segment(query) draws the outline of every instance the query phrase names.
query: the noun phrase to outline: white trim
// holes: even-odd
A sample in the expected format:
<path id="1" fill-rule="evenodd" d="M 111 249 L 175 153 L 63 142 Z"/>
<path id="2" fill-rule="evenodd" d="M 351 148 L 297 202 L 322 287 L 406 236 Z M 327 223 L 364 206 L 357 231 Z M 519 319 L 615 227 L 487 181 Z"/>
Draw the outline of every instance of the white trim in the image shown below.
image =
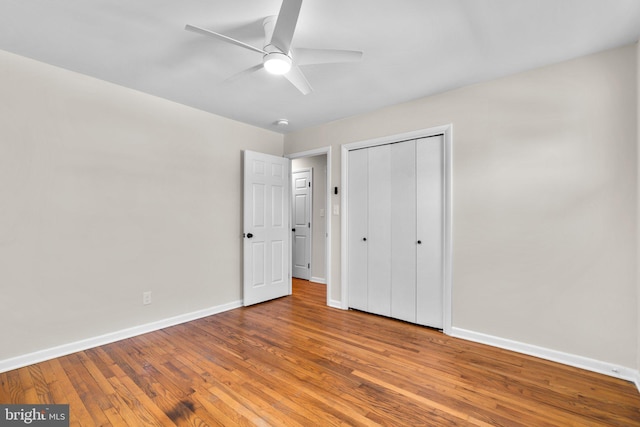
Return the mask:
<path id="1" fill-rule="evenodd" d="M 310 280 L 310 281 L 315 283 L 322 284 L 326 285 L 326 279 L 324 278 L 315 277 L 311 277 Z"/>
<path id="2" fill-rule="evenodd" d="M 332 218 L 331 214 L 332 198 L 331 186 L 332 178 L 332 149 L 329 145 L 326 149 L 327 170 L 326 175 L 326 204 L 325 208 L 326 228 L 325 266 L 325 274 L 327 289 L 327 303 L 329 306 L 332 299 L 332 288 L 331 284 L 332 272 Z"/>
<path id="3" fill-rule="evenodd" d="M 341 254 L 341 291 L 340 308 L 344 310 L 348 310 L 348 258 L 347 254 L 348 248 L 348 211 L 347 207 L 348 193 L 348 168 L 347 166 L 349 149 L 346 144 L 341 146 L 341 181 L 342 189 L 340 198 L 341 198 L 342 211 L 341 220 Z"/>
<path id="4" fill-rule="evenodd" d="M 341 147 L 341 173 L 342 191 L 341 202 L 342 206 L 341 235 L 341 309 L 348 309 L 348 243 L 347 239 L 348 209 L 348 156 L 350 151 L 358 149 L 439 135 L 443 135 L 444 141 L 444 169 L 443 174 L 445 201 L 443 208 L 444 212 L 444 224 L 443 267 L 443 285 L 444 289 L 443 298 L 443 332 L 450 336 L 452 327 L 452 243 L 452 193 L 453 189 L 452 182 L 452 167 L 453 161 L 452 138 L 453 128 L 452 124 L 440 126 L 367 140 L 344 144 Z"/>
<path id="5" fill-rule="evenodd" d="M 242 301 L 235 301 L 229 303 L 181 315 L 110 333 L 42 350 L 8 359 L 0 360 L 0 373 L 5 372 L 81 351 L 115 342 L 191 321 L 217 314 L 237 308 L 242 307 Z"/>
<path id="6" fill-rule="evenodd" d="M 327 285 L 326 298 L 326 304 L 333 307 L 334 299 L 332 295 L 331 279 L 332 275 L 331 249 L 332 243 L 332 225 L 331 216 L 332 209 L 331 186 L 332 164 L 332 146 L 324 147 L 296 153 L 286 154 L 285 157 L 292 159 L 322 155 L 326 155 L 326 165 L 327 169 L 326 176 L 326 197 L 325 206 L 326 204 L 325 227 L 326 232 L 325 241 L 325 284 Z"/>
<path id="7" fill-rule="evenodd" d="M 332 147 L 328 146 L 319 148 L 296 153 L 286 154 L 285 157 L 292 159 L 317 156 L 329 153 Z"/>
<path id="8" fill-rule="evenodd" d="M 444 290 L 443 297 L 444 311 L 443 332 L 448 335 L 451 335 L 452 325 L 452 314 L 453 306 L 452 297 L 453 275 L 453 183 L 453 128 L 451 124 L 441 127 L 444 138 L 444 184 L 444 196 L 443 217 L 444 223 L 443 272 Z"/>
<path id="9" fill-rule="evenodd" d="M 438 126 L 399 134 L 395 134 L 373 139 L 349 143 L 344 144 L 341 146 L 349 151 L 357 149 L 366 148 L 381 145 L 399 142 L 407 140 L 417 139 L 444 134 L 450 136 L 452 129 L 452 124 Z"/>
<path id="10" fill-rule="evenodd" d="M 451 336 L 516 352 L 586 370 L 629 381 L 635 383 L 640 392 L 640 373 L 636 370 L 611 363 L 537 346 L 494 336 L 482 333 L 471 331 L 456 327 L 452 327 Z"/>
<path id="11" fill-rule="evenodd" d="M 331 300 L 328 305 L 330 307 L 338 309 L 343 310 L 343 308 L 341 302 L 336 300 Z"/>

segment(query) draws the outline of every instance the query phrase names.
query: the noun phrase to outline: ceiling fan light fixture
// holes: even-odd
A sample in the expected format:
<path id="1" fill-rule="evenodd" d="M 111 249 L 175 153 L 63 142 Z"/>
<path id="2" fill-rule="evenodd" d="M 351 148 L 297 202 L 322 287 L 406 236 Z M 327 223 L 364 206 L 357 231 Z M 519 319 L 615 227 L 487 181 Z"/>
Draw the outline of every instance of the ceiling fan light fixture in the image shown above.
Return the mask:
<path id="1" fill-rule="evenodd" d="M 263 63 L 264 67 L 269 73 L 277 75 L 283 75 L 289 72 L 291 68 L 292 64 L 291 58 L 283 53 L 279 52 L 272 52 L 267 54 L 263 58 Z"/>

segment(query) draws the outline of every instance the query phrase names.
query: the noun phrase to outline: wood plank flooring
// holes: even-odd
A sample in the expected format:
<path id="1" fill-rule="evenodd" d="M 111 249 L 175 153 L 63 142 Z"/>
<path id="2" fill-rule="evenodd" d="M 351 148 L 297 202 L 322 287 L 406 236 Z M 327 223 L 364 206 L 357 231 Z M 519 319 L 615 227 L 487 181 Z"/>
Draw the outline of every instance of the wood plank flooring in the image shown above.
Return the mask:
<path id="1" fill-rule="evenodd" d="M 640 394 L 632 383 L 446 336 L 430 329 L 359 312 L 337 310 L 325 306 L 325 286 L 295 280 L 294 295 L 248 308 L 242 308 L 152 333 L 0 374 L 0 403 L 69 403 L 72 426 L 208 426 L 325 426 L 340 425 L 437 426 L 460 425 L 485 426 L 640 426 Z"/>

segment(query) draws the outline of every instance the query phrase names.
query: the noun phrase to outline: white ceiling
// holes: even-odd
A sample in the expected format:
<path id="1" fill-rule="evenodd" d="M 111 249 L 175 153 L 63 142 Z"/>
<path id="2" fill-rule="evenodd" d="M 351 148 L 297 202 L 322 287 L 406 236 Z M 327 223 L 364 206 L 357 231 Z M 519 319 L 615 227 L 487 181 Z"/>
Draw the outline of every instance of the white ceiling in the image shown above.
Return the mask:
<path id="1" fill-rule="evenodd" d="M 304 96 L 283 78 L 269 75 L 263 70 L 232 82 L 224 82 L 230 76 L 261 62 L 260 54 L 183 30 L 186 23 L 216 31 L 262 48 L 262 19 L 278 13 L 281 0 L 0 0 L 0 49 L 11 52 L 257 126 L 285 133 L 478 82 L 635 42 L 640 38 L 640 0 L 304 0 L 292 47 L 349 49 L 365 51 L 361 63 L 301 66 L 315 92 Z M 286 129 L 278 128 L 274 123 L 283 117 L 291 123 Z"/>

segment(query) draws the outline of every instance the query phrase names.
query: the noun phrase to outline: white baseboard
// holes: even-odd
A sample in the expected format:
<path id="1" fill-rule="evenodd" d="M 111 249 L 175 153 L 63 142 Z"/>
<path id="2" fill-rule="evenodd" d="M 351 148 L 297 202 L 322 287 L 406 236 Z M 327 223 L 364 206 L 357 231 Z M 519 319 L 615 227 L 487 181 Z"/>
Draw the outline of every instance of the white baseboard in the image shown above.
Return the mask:
<path id="1" fill-rule="evenodd" d="M 326 285 L 326 279 L 324 278 L 315 277 L 311 277 L 310 280 L 310 281 L 315 283 L 324 284 Z"/>
<path id="2" fill-rule="evenodd" d="M 99 336 L 78 341 L 8 359 L 0 360 L 0 373 L 5 372 L 66 355 L 96 347 L 151 332 L 165 328 L 231 310 L 242 306 L 242 300 L 229 303 L 181 315 L 114 332 L 109 333 Z"/>
<path id="3" fill-rule="evenodd" d="M 500 348 L 556 362 L 629 381 L 635 383 L 640 392 L 640 372 L 631 368 L 621 366 L 555 350 L 515 341 L 459 328 L 453 327 L 451 331 L 451 336 Z"/>
<path id="4" fill-rule="evenodd" d="M 640 392 L 640 371 L 637 371 L 635 377 L 634 382 L 639 392 Z"/>
<path id="5" fill-rule="evenodd" d="M 333 300 L 329 300 L 328 305 L 330 307 L 339 309 L 343 309 L 341 301 Z"/>

